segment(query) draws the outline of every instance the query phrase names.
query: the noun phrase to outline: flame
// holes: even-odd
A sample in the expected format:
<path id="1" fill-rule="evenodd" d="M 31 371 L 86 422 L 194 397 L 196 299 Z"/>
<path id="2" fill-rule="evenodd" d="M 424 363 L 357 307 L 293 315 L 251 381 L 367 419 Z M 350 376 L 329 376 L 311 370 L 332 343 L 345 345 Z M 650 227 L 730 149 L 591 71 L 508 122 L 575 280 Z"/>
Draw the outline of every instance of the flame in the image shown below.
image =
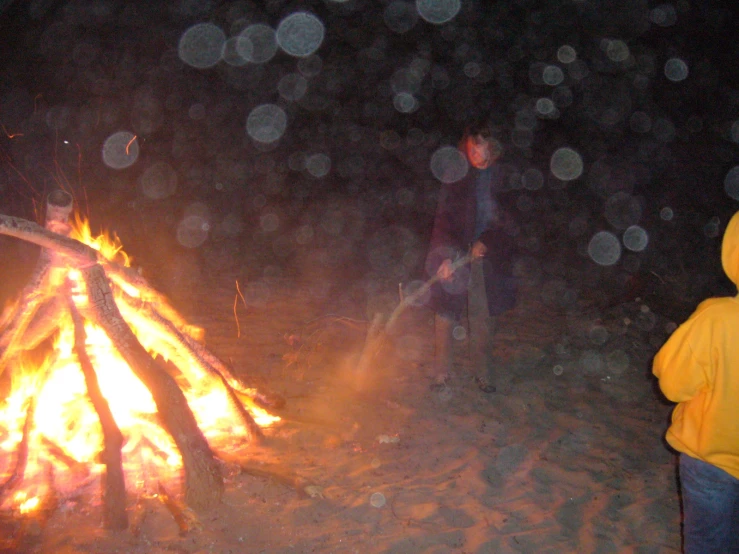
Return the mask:
<path id="1" fill-rule="evenodd" d="M 86 220 L 77 213 L 75 213 L 72 225 L 72 230 L 69 236 L 87 245 L 100 252 L 106 259 L 118 262 L 130 268 L 131 261 L 130 257 L 123 251 L 122 243 L 115 233 L 110 234 L 104 230 L 98 237 L 93 235 L 88 221 Z"/>
<path id="2" fill-rule="evenodd" d="M 26 360 L 10 369 L 10 393 L 0 408 L 0 471 L 10 476 L 14 469 L 15 454 L 21 441 L 27 413 L 34 413 L 28 441 L 28 458 L 20 489 L 4 502 L 22 513 L 38 509 L 42 498 L 50 492 L 49 474 L 54 474 L 54 490 L 80 487 L 80 475 L 91 482 L 105 470 L 98 458 L 102 450 L 103 436 L 97 413 L 88 397 L 86 383 L 74 350 L 74 327 L 71 317 L 67 316 L 60 323 L 52 354 L 40 364 Z M 86 349 L 97 375 L 99 386 L 124 437 L 122 453 L 127 486 L 143 493 L 155 491 L 157 483 L 178 478 L 183 461 L 171 437 L 158 424 L 156 406 L 150 393 L 118 353 L 103 330 L 90 322 L 85 322 Z M 131 305 L 119 303 L 120 311 L 143 346 L 151 353 L 174 361 L 182 373 L 176 378 L 200 427 L 212 447 L 229 451 L 244 445 L 238 438 L 248 436 L 221 380 L 184 359 L 173 344 L 163 339 L 162 331 L 139 314 L 132 313 Z M 92 236 L 88 223 L 76 216 L 70 236 L 96 249 L 107 258 L 129 266 L 130 261 L 117 237 L 104 234 Z M 65 269 L 65 277 L 73 283 L 72 299 L 79 308 L 84 307 L 87 297 L 78 270 Z M 270 426 L 280 418 L 249 404 L 249 409 L 259 426 Z M 137 292 L 117 289 L 116 294 L 134 296 Z M 0 484 L 7 479 L 0 473 Z"/>

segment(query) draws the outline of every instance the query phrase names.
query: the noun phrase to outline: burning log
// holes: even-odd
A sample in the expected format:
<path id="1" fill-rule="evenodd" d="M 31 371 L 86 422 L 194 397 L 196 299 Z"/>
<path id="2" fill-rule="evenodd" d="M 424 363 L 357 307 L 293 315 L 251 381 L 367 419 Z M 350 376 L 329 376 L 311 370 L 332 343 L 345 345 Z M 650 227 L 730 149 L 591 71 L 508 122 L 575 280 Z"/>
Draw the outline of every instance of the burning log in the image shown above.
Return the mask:
<path id="1" fill-rule="evenodd" d="M 232 464 L 240 473 L 262 478 L 275 482 L 294 490 L 299 498 L 316 497 L 322 488 L 306 480 L 288 469 L 275 464 L 268 465 L 251 463 L 242 459 L 237 455 L 233 455 L 225 452 L 217 452 L 218 457 L 222 459 L 225 463 Z"/>
<path id="2" fill-rule="evenodd" d="M 77 460 L 67 452 L 60 446 L 46 437 L 42 437 L 41 442 L 46 452 L 56 460 L 60 461 L 66 468 L 83 476 L 89 475 L 89 470 L 87 466 Z"/>
<path id="3" fill-rule="evenodd" d="M 61 266 L 53 250 L 43 248 L 41 252 L 32 276 L 22 292 L 21 297 L 14 311 L 9 315 L 0 335 L 0 375 L 2 375 L 8 359 L 21 350 L 31 350 L 54 333 L 59 325 L 56 321 L 63 305 L 59 298 L 46 292 L 54 288 L 52 278 L 61 276 L 62 268 L 53 271 L 54 266 Z M 68 221 L 73 205 L 72 196 L 63 191 L 54 191 L 47 198 L 46 231 L 52 236 L 56 232 L 62 240 L 71 230 Z M 23 224 L 23 219 L 16 222 L 9 220 L 9 224 L 18 223 Z M 18 236 L 11 232 L 7 232 L 12 236 Z"/>
<path id="4" fill-rule="evenodd" d="M 212 452 L 181 390 L 173 378 L 161 369 L 140 343 L 119 312 L 101 265 L 80 268 L 89 299 L 88 318 L 104 330 L 119 353 L 151 393 L 162 424 L 174 440 L 182 456 L 185 473 L 185 496 L 187 503 L 197 509 L 209 509 L 218 503 L 223 490 L 223 480 Z"/>
<path id="5" fill-rule="evenodd" d="M 88 394 L 97 413 L 102 427 L 104 443 L 102 457 L 106 467 L 106 471 L 104 479 L 103 496 L 104 511 L 103 518 L 105 528 L 119 530 L 125 529 L 128 524 L 125 506 L 126 496 L 125 482 L 122 464 L 121 449 L 123 442 L 123 436 L 113 417 L 108 403 L 100 390 L 95 370 L 85 348 L 85 333 L 83 320 L 74 304 L 70 300 L 70 310 L 74 324 L 75 338 L 75 343 L 74 347 L 86 382 Z"/>
<path id="6" fill-rule="evenodd" d="M 66 324 L 73 330 L 75 360 L 84 377 L 88 394 L 102 428 L 103 460 L 106 466 L 104 481 L 105 526 L 111 528 L 124 528 L 127 524 L 125 509 L 126 494 L 122 456 L 125 432 L 117 424 L 113 412 L 98 383 L 99 364 L 90 352 L 88 325 L 97 335 L 100 331 L 119 358 L 147 389 L 155 406 L 158 422 L 167 433 L 179 452 L 184 473 L 184 495 L 186 504 L 196 510 L 208 509 L 219 502 L 223 489 L 223 480 L 218 462 L 178 381 L 186 380 L 192 389 L 205 383 L 213 393 L 223 397 L 246 428 L 248 437 L 255 441 L 264 436 L 254 416 L 277 420 L 259 407 L 281 406 L 281 399 L 264 394 L 236 379 L 225 364 L 199 342 L 200 336 L 139 274 L 85 243 L 70 236 L 73 230 L 68 221 L 73 202 L 69 194 L 59 190 L 48 197 L 46 228 L 22 219 L 0 214 L 0 233 L 42 246 L 38 264 L 14 308 L 5 314 L 0 325 L 0 373 L 21 366 L 24 353 L 32 351 L 51 337 L 63 336 Z M 176 378 L 168 373 L 156 355 L 171 359 L 179 372 Z M 170 454 L 162 463 L 172 463 Z M 130 325 L 141 331 L 138 336 Z M 37 392 L 26 392 L 30 398 Z"/>
<path id="7" fill-rule="evenodd" d="M 10 518 L 0 513 L 0 552 L 6 553 L 28 552 L 32 550 L 32 546 L 50 518 L 58 507 L 58 499 L 54 486 L 54 474 L 53 469 L 50 465 L 46 467 L 45 476 L 48 487 L 48 492 L 32 513 L 22 513 L 19 518 L 14 513 Z"/>
<path id="8" fill-rule="evenodd" d="M 131 524 L 129 529 L 132 535 L 136 538 L 138 538 L 149 511 L 147 506 L 148 502 L 148 498 L 140 497 L 137 501 L 132 510 Z"/>
<path id="9" fill-rule="evenodd" d="M 188 510 L 187 506 L 183 506 L 174 499 L 168 492 L 161 482 L 158 485 L 158 493 L 157 497 L 168 510 L 172 516 L 179 529 L 179 535 L 184 536 L 193 528 L 200 528 L 200 523 L 195 515 Z"/>
<path id="10" fill-rule="evenodd" d="M 252 440 L 259 443 L 263 442 L 264 436 L 260 428 L 241 402 L 233 389 L 225 377 L 221 375 L 222 382 L 227 391 L 229 400 L 232 404 L 244 423 Z"/>
<path id="11" fill-rule="evenodd" d="M 15 466 L 11 474 L 5 482 L 0 485 L 0 501 L 5 496 L 14 490 L 17 485 L 21 482 L 25 471 L 28 455 L 28 442 L 34 410 L 34 401 L 31 399 L 28 406 L 23 430 L 22 438 L 17 449 Z"/>

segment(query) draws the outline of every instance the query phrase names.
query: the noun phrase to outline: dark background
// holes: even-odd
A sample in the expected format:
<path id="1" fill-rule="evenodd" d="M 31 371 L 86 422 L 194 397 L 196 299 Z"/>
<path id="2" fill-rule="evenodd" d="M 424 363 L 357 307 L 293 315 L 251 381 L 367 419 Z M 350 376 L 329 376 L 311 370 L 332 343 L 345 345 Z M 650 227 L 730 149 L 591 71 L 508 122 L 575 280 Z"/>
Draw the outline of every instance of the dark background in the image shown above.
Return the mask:
<path id="1" fill-rule="evenodd" d="M 569 1 L 462 1 L 462 9 L 450 22 L 436 26 L 417 16 L 414 1 L 123 2 L 113 1 L 5 1 L 0 8 L 0 213 L 41 221 L 44 195 L 58 186 L 71 191 L 95 230 L 114 231 L 156 285 L 181 302 L 193 286 L 207 286 L 208 276 L 229 269 L 251 284 L 293 274 L 316 282 L 315 294 L 339 304 L 370 301 L 376 291 L 423 277 L 423 260 L 440 184 L 430 170 L 430 158 L 439 147 L 456 144 L 467 122 L 489 120 L 503 146 L 507 178 L 498 199 L 512 213 L 519 250 L 519 272 L 537 280 L 562 308 L 586 298 L 603 308 L 640 296 L 666 316 L 680 321 L 705 296 L 736 293 L 720 269 L 720 237 L 738 202 L 725 191 L 726 175 L 739 164 L 739 44 L 737 12 L 723 2 Z M 232 38 L 253 22 L 276 28 L 287 14 L 307 10 L 322 21 L 326 33 L 320 48 L 309 58 L 296 58 L 279 49 L 269 61 L 195 69 L 177 58 L 178 41 L 190 26 L 211 21 Z M 639 253 L 625 250 L 616 265 L 600 266 L 587 255 L 587 246 L 595 232 L 606 230 L 620 238 L 629 225 L 639 225 L 649 235 L 649 245 Z M 0 238 L 1 301 L 15 294 L 32 267 L 38 250 L 16 239 Z M 251 110 L 264 103 L 279 105 L 287 115 L 287 128 L 276 143 L 262 145 L 244 130 Z M 103 143 L 119 130 L 137 135 L 140 156 L 128 169 L 111 169 L 102 160 Z M 566 183 L 550 172 L 550 156 L 563 145 L 579 152 L 585 165 L 582 176 Z M 167 196 L 147 197 L 144 174 L 155 164 L 166 164 Z M 282 77 L 301 73 L 308 88 L 302 97 L 289 99 L 279 92 Z M 194 213 L 207 225 L 205 235 L 183 246 L 182 222 Z M 401 113 L 393 104 L 394 91 L 406 85 L 418 103 L 412 113 Z M 686 80 L 667 80 L 663 67 L 670 58 L 680 58 L 690 70 Z M 546 66 L 562 69 L 563 81 L 555 86 L 541 80 Z M 331 169 L 318 177 L 305 163 L 317 154 Z M 577 62 L 562 63 L 556 53 L 565 44 L 577 51 Z M 557 113 L 552 117 L 536 112 L 536 102 L 551 98 Z M 608 55 L 613 40 L 629 48 L 624 59 Z"/>

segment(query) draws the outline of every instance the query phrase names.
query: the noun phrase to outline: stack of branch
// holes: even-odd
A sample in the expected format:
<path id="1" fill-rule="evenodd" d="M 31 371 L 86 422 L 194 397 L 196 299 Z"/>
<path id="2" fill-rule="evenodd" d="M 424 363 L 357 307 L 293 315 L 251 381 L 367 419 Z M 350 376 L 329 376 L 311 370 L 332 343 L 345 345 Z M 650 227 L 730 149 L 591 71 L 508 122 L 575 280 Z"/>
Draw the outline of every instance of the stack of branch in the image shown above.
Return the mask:
<path id="1" fill-rule="evenodd" d="M 184 472 L 184 494 L 186 503 L 195 510 L 209 509 L 219 502 L 223 491 L 223 478 L 213 452 L 198 425 L 181 389 L 159 359 L 149 354 L 139 341 L 121 312 L 118 303 L 123 302 L 128 319 L 145 318 L 178 355 L 175 365 L 183 372 L 191 365 L 220 379 L 250 434 L 251 440 L 261 440 L 262 434 L 248 408 L 256 405 L 278 407 L 282 400 L 247 386 L 233 376 L 226 364 L 199 342 L 183 318 L 134 270 L 108 259 L 94 249 L 70 237 L 69 217 L 73 207 L 73 197 L 64 191 L 56 191 L 48 196 L 45 227 L 24 219 L 0 214 L 0 233 L 42 246 L 37 266 L 15 305 L 6 311 L 0 323 L 0 375 L 18 361 L 20 355 L 37 347 L 58 331 L 61 322 L 71 320 L 75 330 L 75 351 L 94 407 L 98 414 L 104 437 L 102 457 L 106 466 L 103 493 L 105 527 L 119 530 L 127 526 L 124 476 L 121 464 L 122 435 L 98 386 L 95 370 L 86 351 L 84 322 L 89 321 L 103 329 L 120 355 L 151 393 L 157 408 L 160 424 L 171 436 L 182 456 Z M 87 303 L 75 302 L 75 293 L 67 278 L 71 268 L 81 275 Z M 8 482 L 0 485 L 0 493 L 7 493 L 22 480 L 22 467 L 18 466 Z"/>

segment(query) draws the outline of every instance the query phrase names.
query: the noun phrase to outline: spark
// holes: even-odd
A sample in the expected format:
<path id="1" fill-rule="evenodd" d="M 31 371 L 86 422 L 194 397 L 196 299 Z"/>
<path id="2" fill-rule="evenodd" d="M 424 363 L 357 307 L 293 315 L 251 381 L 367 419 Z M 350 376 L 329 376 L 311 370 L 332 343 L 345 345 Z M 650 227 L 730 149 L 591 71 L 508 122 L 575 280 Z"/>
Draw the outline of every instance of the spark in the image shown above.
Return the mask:
<path id="1" fill-rule="evenodd" d="M 137 135 L 134 135 L 128 143 L 127 143 L 125 151 L 126 151 L 126 155 L 129 155 L 129 149 L 132 143 L 137 139 Z"/>
<path id="2" fill-rule="evenodd" d="M 234 300 L 233 308 L 234 316 L 237 328 L 237 338 L 240 338 L 240 326 L 239 322 L 236 307 L 237 309 L 238 295 L 235 295 Z M 238 281 L 237 283 L 237 288 L 238 286 Z"/>
<path id="3" fill-rule="evenodd" d="M 4 125 L 5 124 L 0 123 L 0 126 L 6 135 L 9 139 L 14 139 L 14 138 L 23 136 L 23 133 L 10 133 Z"/>
<path id="4" fill-rule="evenodd" d="M 239 284 L 238 280 L 235 281 L 237 293 L 235 296 L 233 310 L 236 323 L 237 327 L 237 338 L 240 338 L 240 326 L 237 313 L 237 308 L 238 298 L 241 298 L 242 302 L 246 308 L 247 306 L 244 298 L 242 293 L 241 293 Z"/>

